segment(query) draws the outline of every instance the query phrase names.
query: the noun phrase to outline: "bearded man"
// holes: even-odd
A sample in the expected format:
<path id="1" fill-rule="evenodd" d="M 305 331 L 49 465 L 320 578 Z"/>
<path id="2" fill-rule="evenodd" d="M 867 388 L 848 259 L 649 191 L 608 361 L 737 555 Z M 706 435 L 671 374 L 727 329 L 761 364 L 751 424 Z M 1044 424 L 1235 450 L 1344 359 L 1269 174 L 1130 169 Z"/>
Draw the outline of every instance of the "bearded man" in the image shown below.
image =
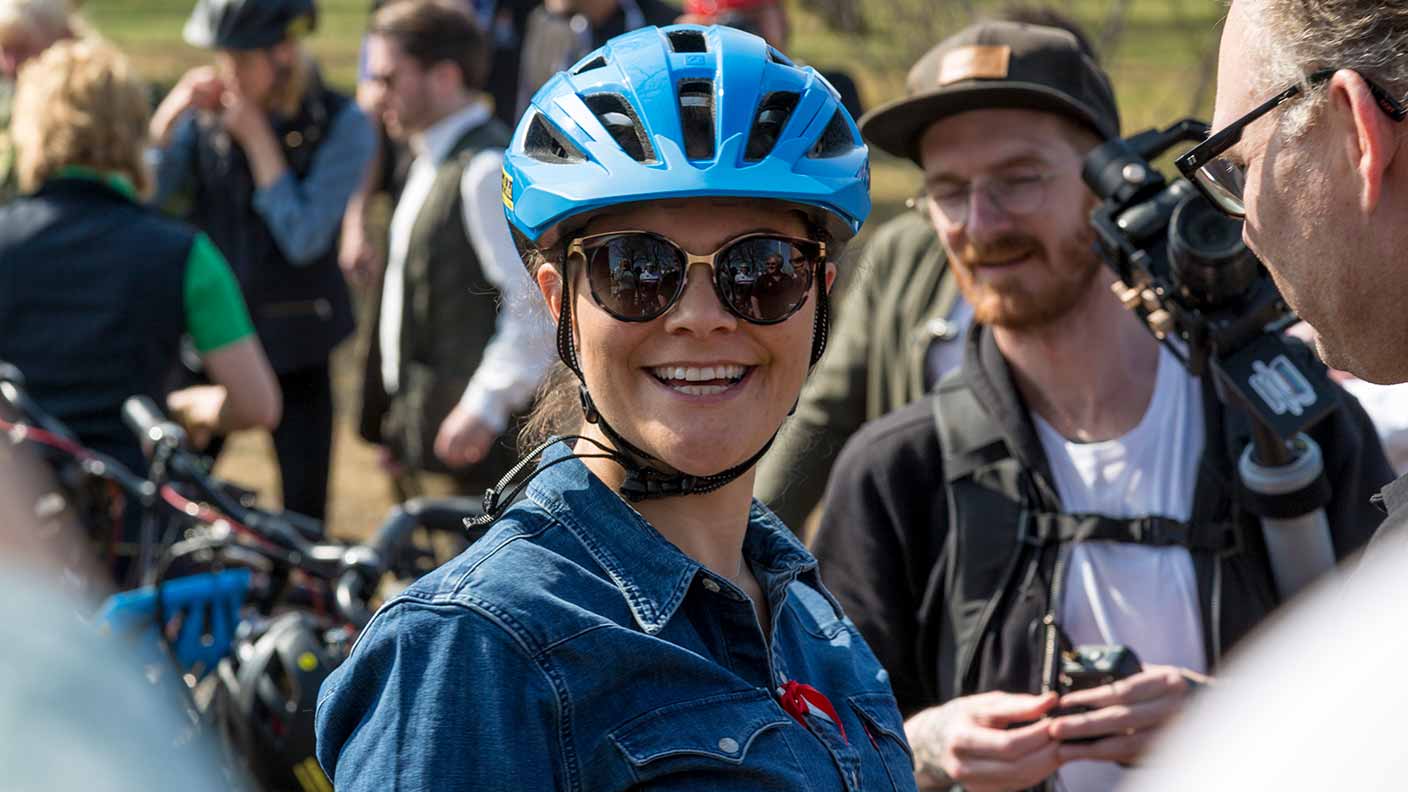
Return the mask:
<path id="1" fill-rule="evenodd" d="M 915 161 L 924 170 L 927 213 L 974 318 L 961 368 L 942 379 L 930 397 L 870 424 L 852 439 L 836 462 L 814 548 L 827 584 L 888 670 L 914 753 L 918 788 L 1112 790 L 1195 688 L 1216 671 L 1223 654 L 1280 604 L 1259 522 L 1243 507 L 1234 461 L 1251 437 L 1248 420 L 1219 403 L 1211 382 L 1191 376 L 1110 293 L 1111 277 L 1094 251 L 1088 218 L 1097 201 L 1081 181 L 1082 161 L 1091 148 L 1119 134 L 1119 118 L 1109 80 L 1068 30 L 993 21 L 957 33 L 924 56 L 909 74 L 910 95 L 862 118 L 861 131 L 872 145 Z M 1392 477 L 1367 417 L 1347 395 L 1343 406 L 1311 432 L 1324 451 L 1331 497 L 1325 507 L 1338 557 L 1364 545 L 1378 521 L 1367 498 Z M 1125 645 L 1142 660 L 1142 670 L 1113 684 L 1067 693 L 1059 682 L 1063 650 L 1080 645 Z"/>

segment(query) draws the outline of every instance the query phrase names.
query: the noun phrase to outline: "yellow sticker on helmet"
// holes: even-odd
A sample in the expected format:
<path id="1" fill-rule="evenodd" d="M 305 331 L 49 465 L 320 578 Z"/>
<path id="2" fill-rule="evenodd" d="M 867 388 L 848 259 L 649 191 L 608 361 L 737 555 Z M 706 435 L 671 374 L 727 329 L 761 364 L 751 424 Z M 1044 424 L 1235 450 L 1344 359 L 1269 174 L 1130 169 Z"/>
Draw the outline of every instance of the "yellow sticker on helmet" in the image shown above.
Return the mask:
<path id="1" fill-rule="evenodd" d="M 316 670 L 319 666 L 319 662 L 315 654 L 311 652 L 303 652 L 297 659 L 297 663 L 300 669 L 306 672 L 311 672 Z"/>
<path id="2" fill-rule="evenodd" d="M 502 200 L 505 207 L 510 210 L 513 210 L 514 206 L 512 195 L 512 178 L 505 168 L 502 172 L 501 189 Z"/>

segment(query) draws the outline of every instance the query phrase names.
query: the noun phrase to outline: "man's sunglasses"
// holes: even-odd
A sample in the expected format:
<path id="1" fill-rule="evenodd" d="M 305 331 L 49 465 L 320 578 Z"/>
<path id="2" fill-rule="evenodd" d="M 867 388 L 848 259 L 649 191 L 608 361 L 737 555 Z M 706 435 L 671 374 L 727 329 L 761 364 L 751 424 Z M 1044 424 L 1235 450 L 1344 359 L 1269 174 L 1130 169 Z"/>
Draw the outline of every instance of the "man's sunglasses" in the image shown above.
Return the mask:
<path id="1" fill-rule="evenodd" d="M 768 233 L 752 233 L 732 239 L 710 255 L 693 255 L 666 237 L 643 231 L 623 231 L 573 239 L 567 247 L 567 263 L 583 265 L 594 301 L 615 319 L 630 322 L 647 322 L 670 310 L 684 294 L 689 267 L 698 262 L 711 265 L 715 292 L 723 306 L 731 313 L 751 323 L 765 325 L 783 322 L 804 305 L 817 271 L 826 261 L 826 243 Z"/>
<path id="2" fill-rule="evenodd" d="M 1339 69 L 1325 69 L 1311 74 L 1305 82 L 1292 85 L 1221 130 L 1211 135 L 1203 142 L 1176 160 L 1176 164 L 1181 173 L 1195 184 L 1206 197 L 1223 212 L 1237 219 L 1245 218 L 1244 190 L 1246 179 L 1245 166 L 1234 163 L 1222 155 L 1239 142 L 1247 126 L 1293 98 L 1304 95 L 1306 88 L 1328 81 Z M 1408 117 L 1408 107 L 1368 78 L 1363 78 L 1382 110 L 1397 123 Z"/>

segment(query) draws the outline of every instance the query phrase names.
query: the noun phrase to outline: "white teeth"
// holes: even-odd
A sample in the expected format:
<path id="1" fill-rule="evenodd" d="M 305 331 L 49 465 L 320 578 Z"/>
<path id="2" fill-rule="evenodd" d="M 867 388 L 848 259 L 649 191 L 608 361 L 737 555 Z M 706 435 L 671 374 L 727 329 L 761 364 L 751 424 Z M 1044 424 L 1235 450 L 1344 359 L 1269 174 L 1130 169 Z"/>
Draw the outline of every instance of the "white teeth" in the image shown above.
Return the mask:
<path id="1" fill-rule="evenodd" d="M 656 377 L 662 380 L 669 380 L 693 382 L 701 382 L 722 379 L 736 381 L 742 378 L 746 373 L 746 367 L 738 365 L 723 365 L 714 367 L 657 367 L 651 370 Z"/>
<path id="2" fill-rule="evenodd" d="M 672 389 L 688 395 L 702 396 L 715 395 L 725 392 L 728 388 L 727 386 L 700 386 L 691 385 L 687 386 L 677 386 Z"/>

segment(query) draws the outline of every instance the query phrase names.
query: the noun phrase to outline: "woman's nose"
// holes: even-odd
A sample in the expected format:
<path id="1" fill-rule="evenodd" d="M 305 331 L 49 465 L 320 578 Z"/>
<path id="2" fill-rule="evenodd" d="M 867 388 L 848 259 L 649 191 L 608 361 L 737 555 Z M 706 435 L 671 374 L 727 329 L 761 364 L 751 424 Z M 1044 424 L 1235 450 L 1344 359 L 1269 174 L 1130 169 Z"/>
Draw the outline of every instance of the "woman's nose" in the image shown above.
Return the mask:
<path id="1" fill-rule="evenodd" d="M 696 263 L 688 269 L 685 289 L 677 305 L 666 314 L 666 330 L 670 332 L 687 332 L 702 336 L 718 331 L 731 331 L 737 328 L 737 318 L 722 304 L 714 286 L 712 269 L 705 263 Z"/>

